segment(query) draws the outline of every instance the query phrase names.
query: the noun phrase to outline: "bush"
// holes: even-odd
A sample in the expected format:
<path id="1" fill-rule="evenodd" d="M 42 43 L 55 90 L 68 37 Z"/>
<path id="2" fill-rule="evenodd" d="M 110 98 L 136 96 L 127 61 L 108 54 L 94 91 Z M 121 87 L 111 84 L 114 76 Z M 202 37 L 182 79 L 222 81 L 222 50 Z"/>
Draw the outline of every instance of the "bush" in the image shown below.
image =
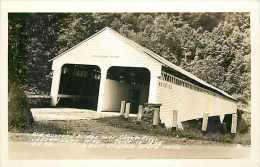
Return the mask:
<path id="1" fill-rule="evenodd" d="M 18 85 L 14 82 L 9 81 L 8 88 L 8 128 L 9 130 L 14 129 L 19 130 L 23 130 L 32 126 L 33 120 L 32 113 L 31 115 L 30 109 L 27 98 L 22 89 L 18 87 Z"/>
<path id="2" fill-rule="evenodd" d="M 238 132 L 243 134 L 248 132 L 249 130 L 250 125 L 242 118 L 240 119 L 239 119 L 237 127 L 237 130 Z"/>

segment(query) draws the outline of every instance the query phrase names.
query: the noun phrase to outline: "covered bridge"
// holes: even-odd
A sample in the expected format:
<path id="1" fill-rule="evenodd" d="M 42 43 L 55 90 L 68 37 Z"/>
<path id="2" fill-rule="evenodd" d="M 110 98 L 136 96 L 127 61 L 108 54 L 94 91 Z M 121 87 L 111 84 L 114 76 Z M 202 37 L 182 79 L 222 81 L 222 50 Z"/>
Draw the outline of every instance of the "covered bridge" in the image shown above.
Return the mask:
<path id="1" fill-rule="evenodd" d="M 56 57 L 52 59 L 53 63 L 52 66 L 53 74 L 51 91 L 52 102 L 54 106 L 61 102 L 65 104 L 69 102 L 67 97 L 78 97 L 76 103 L 83 104 L 85 108 L 89 108 L 99 112 L 112 111 L 119 112 L 120 108 L 120 104 L 122 100 L 131 102 L 131 113 L 136 113 L 138 109 L 138 105 L 146 103 L 158 103 L 162 104 L 160 110 L 160 119 L 166 126 L 170 127 L 180 125 L 184 121 L 201 118 L 207 118 L 213 116 L 219 116 L 221 121 L 223 121 L 225 114 L 233 114 L 234 132 L 236 128 L 236 122 L 237 102 L 235 98 L 221 90 L 209 84 L 170 62 L 148 49 L 121 35 L 117 32 L 107 27 L 106 27 L 80 43 Z M 173 112 L 176 112 L 176 118 L 173 117 Z"/>

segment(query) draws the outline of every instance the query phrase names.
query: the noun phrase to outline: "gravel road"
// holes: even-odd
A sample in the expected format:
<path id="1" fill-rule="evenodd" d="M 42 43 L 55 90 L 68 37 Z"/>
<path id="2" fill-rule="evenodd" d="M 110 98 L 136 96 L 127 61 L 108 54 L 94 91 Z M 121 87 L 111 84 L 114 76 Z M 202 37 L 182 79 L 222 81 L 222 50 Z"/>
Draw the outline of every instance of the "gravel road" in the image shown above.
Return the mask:
<path id="1" fill-rule="evenodd" d="M 17 142 L 9 142 L 9 159 L 15 160 L 33 159 L 31 160 L 42 159 L 202 159 L 235 159 L 248 158 L 250 155 L 250 147 L 238 145 L 229 146 L 219 145 L 167 145 L 159 146 L 155 147 L 154 145 L 122 145 L 114 144 L 98 145 L 96 144 L 92 145 L 65 143 L 43 143 Z"/>

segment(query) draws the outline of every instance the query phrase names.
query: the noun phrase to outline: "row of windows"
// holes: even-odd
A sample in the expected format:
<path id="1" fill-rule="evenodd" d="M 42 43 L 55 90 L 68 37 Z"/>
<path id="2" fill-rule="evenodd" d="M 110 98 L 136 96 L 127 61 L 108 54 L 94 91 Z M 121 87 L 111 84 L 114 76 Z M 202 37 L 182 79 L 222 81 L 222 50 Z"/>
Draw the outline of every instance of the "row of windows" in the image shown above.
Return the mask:
<path id="1" fill-rule="evenodd" d="M 170 89 L 174 88 L 171 86 L 173 85 L 165 82 L 159 82 L 159 86 L 162 87 Z"/>
<path id="2" fill-rule="evenodd" d="M 74 70 L 76 69 L 73 70 L 65 67 L 62 69 L 62 73 L 66 75 L 74 76 L 82 78 L 92 78 L 96 80 L 100 80 L 100 73 L 99 71 L 94 69 L 95 70 L 90 71 L 86 71 L 78 69 Z"/>
<path id="3" fill-rule="evenodd" d="M 205 93 L 209 94 L 213 96 L 217 96 L 217 94 L 208 90 L 205 89 L 193 84 L 178 78 L 177 78 L 174 76 L 165 72 L 162 72 L 161 79 L 165 81 L 170 82 L 174 84 L 188 88 L 196 91 Z"/>

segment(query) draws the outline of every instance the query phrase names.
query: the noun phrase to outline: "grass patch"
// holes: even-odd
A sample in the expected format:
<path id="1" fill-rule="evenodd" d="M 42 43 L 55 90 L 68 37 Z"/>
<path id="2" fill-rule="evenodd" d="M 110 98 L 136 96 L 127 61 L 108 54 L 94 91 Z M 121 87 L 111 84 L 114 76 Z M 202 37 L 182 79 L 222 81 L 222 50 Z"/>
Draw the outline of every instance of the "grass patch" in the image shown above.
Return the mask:
<path id="1" fill-rule="evenodd" d="M 243 133 L 245 134 L 238 133 L 235 135 L 228 133 L 223 133 L 220 131 L 209 131 L 205 133 L 201 131 L 201 125 L 200 120 L 196 121 L 196 120 L 185 122 L 183 124 L 185 130 L 181 131 L 173 129 L 167 129 L 162 125 L 155 127 L 145 122 L 137 122 L 136 118 L 132 118 L 126 119 L 122 117 L 107 117 L 88 120 L 47 121 L 35 122 L 34 126 L 32 127 L 30 132 L 34 132 L 46 134 L 77 135 L 111 136 L 117 137 L 123 134 L 127 134 L 129 136 L 146 136 L 155 137 L 161 140 L 167 144 L 172 144 L 203 143 L 215 142 L 228 143 L 250 144 L 250 133 Z"/>
<path id="2" fill-rule="evenodd" d="M 111 126 L 121 128 L 126 130 L 127 131 L 135 132 L 135 133 L 148 135 L 159 136 L 175 137 L 196 140 L 214 141 L 218 142 L 227 143 L 250 144 L 251 143 L 250 138 L 250 133 L 246 132 L 242 134 L 239 130 L 237 134 L 232 134 L 227 131 L 227 130 L 223 132 L 219 124 L 216 120 L 215 118 L 211 119 L 209 123 L 209 126 L 207 132 L 202 132 L 201 129 L 201 120 L 194 120 L 188 121 L 183 123 L 184 129 L 183 131 L 170 129 L 168 130 L 162 125 L 155 128 L 151 125 L 144 123 L 146 122 L 137 123 L 135 118 L 131 118 L 127 119 L 127 120 L 121 117 L 107 117 L 105 118 L 100 118 L 96 120 L 100 122 L 101 122 L 108 126 Z"/>
<path id="3" fill-rule="evenodd" d="M 55 121 L 37 121 L 39 122 L 35 122 L 34 126 L 30 129 L 30 132 L 33 132 L 47 134 L 64 134 L 69 135 L 73 134 L 73 132 L 66 124 L 62 124 Z"/>

